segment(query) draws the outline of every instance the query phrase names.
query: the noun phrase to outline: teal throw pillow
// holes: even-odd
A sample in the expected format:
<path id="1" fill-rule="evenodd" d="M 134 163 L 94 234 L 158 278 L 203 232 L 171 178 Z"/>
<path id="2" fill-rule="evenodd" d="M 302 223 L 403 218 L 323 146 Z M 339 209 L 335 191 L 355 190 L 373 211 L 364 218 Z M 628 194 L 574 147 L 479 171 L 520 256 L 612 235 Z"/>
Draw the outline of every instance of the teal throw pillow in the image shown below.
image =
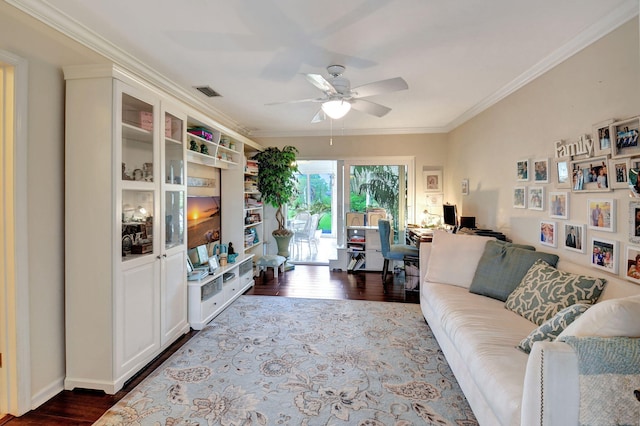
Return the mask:
<path id="1" fill-rule="evenodd" d="M 602 279 L 560 271 L 542 260 L 537 260 L 527 273 L 517 288 L 510 294 L 505 303 L 505 307 L 534 323 L 540 325 L 551 318 L 559 311 L 569 306 L 579 303 L 592 305 L 597 301 L 604 288 L 606 281 Z"/>
<path id="2" fill-rule="evenodd" d="M 469 291 L 473 293 L 493 298 L 504 302 L 514 289 L 518 286 L 529 269 L 538 259 L 542 259 L 550 265 L 555 266 L 558 260 L 558 255 L 541 252 L 536 252 L 534 246 L 521 245 L 496 241 L 489 241 L 486 245 L 475 272 Z"/>
<path id="3" fill-rule="evenodd" d="M 526 353 L 530 353 L 533 343 L 537 341 L 552 341 L 570 324 L 589 308 L 592 305 L 584 304 L 575 304 L 561 310 L 557 314 L 534 330 L 524 339 L 520 343 L 517 347 Z"/>

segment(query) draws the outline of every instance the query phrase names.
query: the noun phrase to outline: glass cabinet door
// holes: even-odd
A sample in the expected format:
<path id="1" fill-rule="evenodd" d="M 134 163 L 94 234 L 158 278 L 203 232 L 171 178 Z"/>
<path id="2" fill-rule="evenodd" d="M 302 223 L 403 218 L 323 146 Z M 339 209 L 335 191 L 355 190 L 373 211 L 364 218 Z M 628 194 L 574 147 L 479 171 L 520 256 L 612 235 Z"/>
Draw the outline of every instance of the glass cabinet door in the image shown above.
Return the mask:
<path id="1" fill-rule="evenodd" d="M 184 215 L 185 209 L 185 195 L 184 191 L 165 191 L 165 224 L 166 228 L 165 233 L 165 248 L 167 249 L 184 244 L 185 228 L 184 230 L 185 219 Z"/>
<path id="2" fill-rule="evenodd" d="M 164 169 L 165 183 L 170 184 L 176 184 L 180 185 L 184 184 L 184 171 L 183 128 L 183 120 L 165 111 L 164 118 L 164 139 L 165 143 L 164 160 Z"/>
<path id="3" fill-rule="evenodd" d="M 126 93 L 122 93 L 122 181 L 135 181 L 154 182 L 154 139 L 153 135 L 154 117 L 154 106 L 138 99 Z"/>
<path id="4" fill-rule="evenodd" d="M 153 231 L 154 209 L 154 191 L 130 190 L 123 190 L 122 195 L 122 256 L 125 261 L 141 255 L 153 254 Z"/>

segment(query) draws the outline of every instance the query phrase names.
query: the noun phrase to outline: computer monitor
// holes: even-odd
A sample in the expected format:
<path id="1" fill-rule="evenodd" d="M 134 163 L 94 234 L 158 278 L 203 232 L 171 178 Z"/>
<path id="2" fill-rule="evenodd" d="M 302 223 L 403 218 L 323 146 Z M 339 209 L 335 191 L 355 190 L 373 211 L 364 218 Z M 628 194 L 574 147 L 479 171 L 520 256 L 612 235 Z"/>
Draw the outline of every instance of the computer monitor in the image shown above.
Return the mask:
<path id="1" fill-rule="evenodd" d="M 456 229 L 457 231 L 458 223 L 457 210 L 456 205 L 448 204 L 443 204 L 443 218 L 444 224 L 452 227 L 455 233 Z"/>

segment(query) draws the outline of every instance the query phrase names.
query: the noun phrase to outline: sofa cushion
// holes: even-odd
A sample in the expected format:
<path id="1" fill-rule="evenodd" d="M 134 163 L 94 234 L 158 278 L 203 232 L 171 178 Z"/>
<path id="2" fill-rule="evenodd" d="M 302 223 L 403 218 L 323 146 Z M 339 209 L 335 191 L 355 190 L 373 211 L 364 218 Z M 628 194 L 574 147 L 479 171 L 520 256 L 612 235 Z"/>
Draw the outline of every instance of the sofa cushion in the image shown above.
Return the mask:
<path id="1" fill-rule="evenodd" d="M 558 260 L 558 255 L 541 252 L 536 252 L 534 246 L 519 245 L 497 240 L 487 242 L 479 262 L 469 289 L 470 292 L 490 297 L 504 302 L 511 293 L 520 283 L 527 272 L 537 259 L 543 259 L 549 264 L 555 267 Z"/>
<path id="2" fill-rule="evenodd" d="M 537 341 L 553 341 L 568 325 L 572 323 L 592 305 L 586 304 L 574 304 L 562 310 L 534 330 L 524 339 L 520 343 L 518 347 L 526 353 L 530 353 L 533 343 Z"/>
<path id="3" fill-rule="evenodd" d="M 431 253 L 429 257 L 426 277 L 426 281 L 439 283 L 450 284 L 462 287 L 469 288 L 480 258 L 482 255 L 486 242 L 495 239 L 491 237 L 468 235 L 454 234 L 443 231 L 437 230 L 433 236 Z"/>
<path id="4" fill-rule="evenodd" d="M 506 308 L 520 315 L 534 323 L 540 325 L 552 317 L 562 309 L 577 303 L 594 304 L 602 292 L 606 281 L 602 279 L 560 271 L 550 265 L 543 260 L 537 260 L 527 273 L 517 288 L 510 294 L 505 303 Z"/>
<path id="5" fill-rule="evenodd" d="M 606 300 L 596 304 L 570 325 L 558 336 L 560 337 L 572 336 L 581 337 L 595 336 L 600 337 L 640 337 L 640 296 L 633 296 L 624 298 Z"/>

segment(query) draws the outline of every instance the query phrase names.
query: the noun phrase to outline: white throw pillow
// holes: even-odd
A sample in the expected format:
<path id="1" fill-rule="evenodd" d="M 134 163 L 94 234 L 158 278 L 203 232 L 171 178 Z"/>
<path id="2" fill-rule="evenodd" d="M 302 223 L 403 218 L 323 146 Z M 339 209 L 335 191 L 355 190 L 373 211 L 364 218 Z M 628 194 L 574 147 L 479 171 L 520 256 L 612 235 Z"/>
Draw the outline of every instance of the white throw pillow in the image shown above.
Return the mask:
<path id="1" fill-rule="evenodd" d="M 589 336 L 608 337 L 640 337 L 640 295 L 630 297 L 606 300 L 595 304 L 561 332 L 558 338 L 568 336 L 585 337 Z"/>
<path id="2" fill-rule="evenodd" d="M 495 239 L 492 237 L 458 234 L 449 233 L 444 231 L 436 230 L 433 235 L 431 251 L 428 262 L 427 272 L 425 280 L 430 282 L 448 284 L 469 288 L 473 279 L 477 266 L 482 255 L 487 241 Z"/>

